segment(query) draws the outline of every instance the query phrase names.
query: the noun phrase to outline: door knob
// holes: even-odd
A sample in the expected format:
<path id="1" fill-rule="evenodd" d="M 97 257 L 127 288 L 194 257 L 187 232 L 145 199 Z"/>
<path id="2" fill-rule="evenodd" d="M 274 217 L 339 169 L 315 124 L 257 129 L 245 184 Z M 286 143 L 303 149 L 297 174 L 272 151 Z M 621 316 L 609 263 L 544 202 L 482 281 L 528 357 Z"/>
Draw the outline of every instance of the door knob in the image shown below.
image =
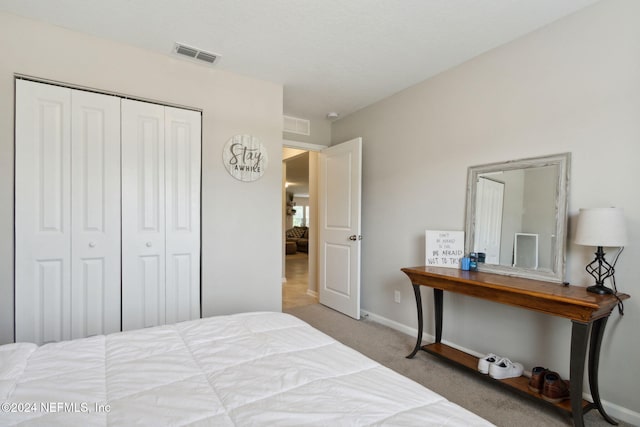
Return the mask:
<path id="1" fill-rule="evenodd" d="M 96 243 L 94 242 L 89 242 L 89 247 L 93 248 L 94 247 L 96 246 Z"/>
<path id="2" fill-rule="evenodd" d="M 360 235 L 350 235 L 348 239 L 352 241 L 361 240 L 362 240 L 362 236 Z"/>
<path id="3" fill-rule="evenodd" d="M 151 247 L 152 245 L 152 243 L 150 242 L 146 242 L 146 247 Z"/>

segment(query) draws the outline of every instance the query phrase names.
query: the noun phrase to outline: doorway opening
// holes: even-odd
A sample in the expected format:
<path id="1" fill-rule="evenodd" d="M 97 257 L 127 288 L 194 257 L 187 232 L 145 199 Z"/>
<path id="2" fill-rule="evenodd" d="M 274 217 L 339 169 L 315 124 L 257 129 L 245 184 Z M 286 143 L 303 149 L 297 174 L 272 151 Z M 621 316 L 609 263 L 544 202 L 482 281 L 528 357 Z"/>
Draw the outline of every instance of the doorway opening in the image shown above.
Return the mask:
<path id="1" fill-rule="evenodd" d="M 308 283 L 307 294 L 318 298 L 319 302 L 356 319 L 360 319 L 361 213 L 362 149 L 362 138 L 359 137 L 334 146 L 326 147 L 308 153 L 309 177 L 308 266 Z M 291 184 L 287 185 L 287 162 L 283 160 L 282 188 L 283 214 L 282 229 L 287 231 L 286 214 L 288 208 L 287 201 L 291 201 L 291 210 L 295 205 L 293 196 L 287 196 L 286 192 Z M 285 260 L 286 237 L 282 232 L 283 278 L 286 273 Z M 306 147 L 295 147 L 302 149 L 313 149 Z"/>
<path id="2" fill-rule="evenodd" d="M 315 287 L 314 273 L 315 269 L 315 221 L 315 192 L 313 188 L 316 179 L 310 174 L 315 174 L 315 169 L 312 164 L 315 160 L 315 154 L 303 149 L 283 147 L 283 197 L 285 202 L 283 212 L 284 241 L 282 303 L 283 310 L 290 308 L 317 303 L 318 297 Z"/>

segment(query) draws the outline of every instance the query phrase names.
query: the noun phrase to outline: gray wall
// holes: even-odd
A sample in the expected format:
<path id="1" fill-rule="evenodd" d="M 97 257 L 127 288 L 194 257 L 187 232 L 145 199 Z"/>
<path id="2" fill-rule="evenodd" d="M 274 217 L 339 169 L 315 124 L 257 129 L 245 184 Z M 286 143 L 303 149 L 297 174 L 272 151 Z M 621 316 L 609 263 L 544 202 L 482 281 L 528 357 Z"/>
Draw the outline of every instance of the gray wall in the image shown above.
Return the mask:
<path id="1" fill-rule="evenodd" d="M 502 227 L 500 254 L 500 264 L 505 265 L 512 265 L 513 261 L 514 245 L 514 236 L 516 232 L 522 232 L 522 227 L 524 188 L 524 171 L 509 171 L 496 177 L 497 180 L 504 182 L 503 220 Z"/>
<path id="2" fill-rule="evenodd" d="M 572 244 L 575 215 L 580 207 L 624 207 L 631 240 L 616 268 L 618 287 L 632 295 L 622 318 L 615 311 L 609 322 L 601 353 L 600 390 L 603 399 L 616 405 L 616 414 L 630 410 L 637 418 L 640 408 L 637 379 L 628 373 L 637 370 L 640 353 L 640 297 L 636 260 L 640 255 L 640 200 L 636 184 L 640 181 L 640 53 L 640 0 L 607 0 L 594 5 L 513 42 L 493 50 L 334 123 L 332 130 L 332 143 L 363 136 L 363 211 L 362 308 L 394 322 L 414 328 L 416 317 L 411 285 L 399 268 L 424 264 L 424 229 L 464 230 L 465 187 L 468 166 L 571 151 L 572 157 L 569 209 L 571 215 L 567 278 L 576 285 L 588 285 L 593 281 L 582 269 L 593 257 L 593 248 Z M 537 365 L 549 366 L 568 377 L 570 321 L 465 297 L 445 295 L 444 339 L 480 353 L 494 352 L 524 363 L 527 370 Z M 395 289 L 402 291 L 402 304 L 392 302 Z M 433 333 L 432 319 L 425 320 L 427 331 Z M 426 307 L 431 307 L 431 293 L 425 293 Z"/>
<path id="3" fill-rule="evenodd" d="M 545 168 L 536 168 L 527 170 L 525 174 L 524 195 L 525 204 L 523 213 L 522 224 L 522 232 L 538 234 L 538 251 L 539 255 L 538 266 L 541 269 L 550 269 L 553 264 L 551 250 L 555 241 L 555 208 L 555 195 L 557 184 L 558 174 L 554 173 L 555 167 L 549 167 Z"/>
<path id="4" fill-rule="evenodd" d="M 0 63 L 0 111 L 0 343 L 13 342 L 13 169 L 14 73 L 18 73 L 165 102 L 199 108 L 203 110 L 202 181 L 202 300 L 204 316 L 251 310 L 281 310 L 281 248 L 282 235 L 281 172 L 282 146 L 282 87 L 191 63 L 166 55 L 160 55 L 6 14 L 0 12 L 0 49 L 2 56 Z M 223 146 L 231 136 L 242 133 L 252 134 L 258 137 L 267 148 L 270 164 L 264 176 L 255 183 L 238 182 L 225 171 L 221 158 Z"/>

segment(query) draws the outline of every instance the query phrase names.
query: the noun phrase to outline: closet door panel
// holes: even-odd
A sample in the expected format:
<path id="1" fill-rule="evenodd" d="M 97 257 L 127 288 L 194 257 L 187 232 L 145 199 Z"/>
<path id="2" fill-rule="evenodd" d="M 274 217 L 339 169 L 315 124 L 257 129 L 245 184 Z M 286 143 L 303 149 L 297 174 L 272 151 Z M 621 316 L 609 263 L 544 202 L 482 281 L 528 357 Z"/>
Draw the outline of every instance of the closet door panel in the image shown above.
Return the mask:
<path id="1" fill-rule="evenodd" d="M 165 107 L 165 128 L 166 212 L 166 322 L 168 323 L 200 318 L 200 213 L 201 113 L 187 110 Z"/>
<path id="2" fill-rule="evenodd" d="M 16 80 L 15 214 L 15 301 L 16 341 L 26 341 L 38 343 L 70 339 L 70 267 L 71 237 L 70 220 L 70 113 L 71 97 L 69 89 L 21 80 Z"/>
<path id="3" fill-rule="evenodd" d="M 76 338 L 99 334 L 113 333 L 120 330 L 120 304 L 121 300 L 120 285 L 120 214 L 120 98 L 82 91 L 72 90 L 72 169 L 71 191 L 72 209 L 72 337 Z"/>
<path id="4" fill-rule="evenodd" d="M 141 286 L 140 292 L 136 295 L 140 298 L 137 302 L 142 309 L 134 315 L 136 323 L 136 328 L 160 325 L 165 323 L 165 303 L 164 286 L 162 278 L 164 275 L 164 261 L 162 257 L 157 255 L 147 255 L 145 256 L 140 256 L 139 263 Z"/>
<path id="5" fill-rule="evenodd" d="M 151 326 L 165 323 L 165 231 L 164 114 L 164 106 L 128 100 L 122 100 L 122 298 L 122 329 L 126 330 Z"/>

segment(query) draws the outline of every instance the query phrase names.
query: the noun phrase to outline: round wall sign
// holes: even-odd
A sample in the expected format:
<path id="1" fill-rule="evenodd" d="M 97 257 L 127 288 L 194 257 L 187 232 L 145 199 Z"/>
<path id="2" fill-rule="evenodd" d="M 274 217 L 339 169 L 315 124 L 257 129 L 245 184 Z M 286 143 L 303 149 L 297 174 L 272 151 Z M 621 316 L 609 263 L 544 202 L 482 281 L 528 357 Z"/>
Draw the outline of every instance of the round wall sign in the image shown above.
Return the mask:
<path id="1" fill-rule="evenodd" d="M 227 141 L 223 150 L 223 161 L 226 168 L 230 175 L 241 181 L 248 182 L 258 180 L 264 173 L 268 164 L 268 158 L 266 149 L 258 139 L 251 135 L 235 135 Z"/>

